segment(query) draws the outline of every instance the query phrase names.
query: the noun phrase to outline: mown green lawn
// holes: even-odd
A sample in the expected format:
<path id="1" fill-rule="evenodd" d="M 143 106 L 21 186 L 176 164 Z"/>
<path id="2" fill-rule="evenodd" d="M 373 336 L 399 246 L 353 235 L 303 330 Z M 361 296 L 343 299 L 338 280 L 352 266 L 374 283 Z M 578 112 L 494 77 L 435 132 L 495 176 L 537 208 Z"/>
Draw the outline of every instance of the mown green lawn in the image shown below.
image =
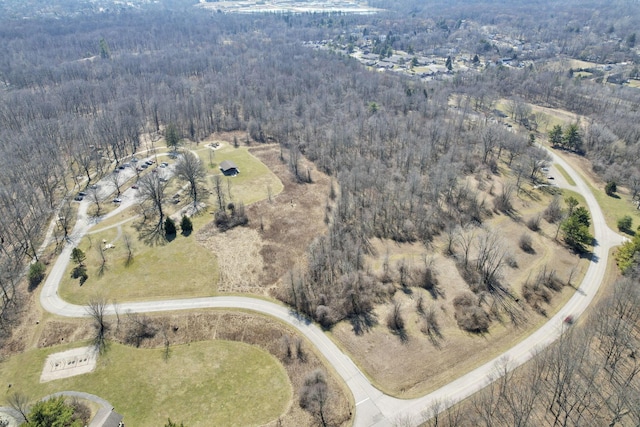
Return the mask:
<path id="1" fill-rule="evenodd" d="M 631 217 L 633 221 L 632 228 L 634 231 L 640 224 L 640 212 L 634 205 L 628 196 L 623 194 L 617 194 L 613 197 L 607 195 L 604 190 L 594 187 L 583 175 L 583 178 L 592 191 L 604 214 L 608 226 L 615 231 L 619 231 L 617 225 L 618 220 L 627 215 Z"/>
<path id="2" fill-rule="evenodd" d="M 83 304 L 96 295 L 103 296 L 110 300 L 119 302 L 184 297 L 212 296 L 216 294 L 219 275 L 216 256 L 196 242 L 194 233 L 186 237 L 179 233 L 174 240 L 160 244 L 148 244 L 141 241 L 133 223 L 122 224 L 120 236 L 116 227 L 85 236 L 78 246 L 85 252 L 88 280 L 80 287 L 78 279 L 71 279 L 71 273 L 76 264 L 70 263 L 60 285 L 59 293 L 62 298 L 72 303 Z M 98 247 L 105 246 L 104 241 L 114 244 L 115 248 L 105 250 L 104 254 L 107 261 L 105 271 L 100 275 L 101 258 Z M 124 240 L 124 234 L 128 234 L 133 242 L 133 261 L 127 266 L 128 253 Z"/>
<path id="3" fill-rule="evenodd" d="M 244 426 L 265 424 L 284 413 L 292 396 L 292 389 L 284 367 L 270 354 L 256 347 L 243 343 L 224 341 L 208 341 L 172 347 L 169 359 L 164 361 L 162 349 L 139 349 L 111 343 L 106 355 L 99 357 L 95 372 L 40 384 L 39 379 L 46 358 L 49 354 L 80 346 L 80 343 L 52 348 L 30 350 L 5 360 L 0 367 L 0 380 L 2 384 L 11 384 L 11 391 L 22 392 L 35 401 L 49 394 L 66 390 L 82 391 L 97 395 L 109 401 L 124 418 L 126 425 L 141 427 L 156 427 L 164 425 L 168 417 L 189 427 L 206 426 Z"/>
<path id="4" fill-rule="evenodd" d="M 215 192 L 213 188 L 213 177 L 218 174 L 222 179 L 226 202 L 231 201 L 235 203 L 242 202 L 246 205 L 268 198 L 270 190 L 272 196 L 280 193 L 283 189 L 283 184 L 275 174 L 264 164 L 249 152 L 248 148 L 243 146 L 236 148 L 226 143 L 221 148 L 214 151 L 213 161 L 210 162 L 209 155 L 210 149 L 206 147 L 198 150 L 198 154 L 207 168 L 210 176 L 207 183 L 212 193 L 211 201 L 215 203 Z M 222 175 L 219 169 L 219 164 L 225 160 L 230 160 L 238 166 L 240 172 L 237 176 L 229 177 Z"/>

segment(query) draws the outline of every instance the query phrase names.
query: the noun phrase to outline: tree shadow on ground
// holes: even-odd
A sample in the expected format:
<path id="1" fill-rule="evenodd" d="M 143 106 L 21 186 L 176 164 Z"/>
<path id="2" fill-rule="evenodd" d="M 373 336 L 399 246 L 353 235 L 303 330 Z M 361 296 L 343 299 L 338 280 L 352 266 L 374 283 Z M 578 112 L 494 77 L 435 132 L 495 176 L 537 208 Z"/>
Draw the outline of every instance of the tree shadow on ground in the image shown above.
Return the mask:
<path id="1" fill-rule="evenodd" d="M 590 261 L 590 262 L 597 263 L 599 262 L 599 258 L 596 254 L 592 252 L 585 251 L 583 252 L 578 252 L 579 257 L 582 259 L 586 259 Z"/>
<path id="2" fill-rule="evenodd" d="M 440 330 L 439 326 L 435 328 L 429 328 L 425 331 L 423 332 L 428 338 L 431 343 L 435 348 L 440 349 L 442 346 L 442 342 L 444 341 L 444 337 Z"/>
<path id="3" fill-rule="evenodd" d="M 143 222 L 133 226 L 138 232 L 138 240 L 149 246 L 161 246 L 167 244 L 167 239 L 164 232 L 159 224 L 150 224 Z"/>
<path id="4" fill-rule="evenodd" d="M 413 290 L 408 286 L 401 286 L 400 288 L 403 293 L 407 295 L 411 295 L 413 294 Z"/>
<path id="5" fill-rule="evenodd" d="M 631 229 L 626 229 L 626 228 L 624 229 L 619 229 L 619 231 L 631 237 L 635 237 L 636 233 L 637 232 Z"/>
<path id="6" fill-rule="evenodd" d="M 378 320 L 376 315 L 372 312 L 366 312 L 359 314 L 355 314 L 349 317 L 348 319 L 352 326 L 353 332 L 357 335 L 361 335 L 365 332 L 367 332 L 374 326 L 378 324 Z"/>
<path id="7" fill-rule="evenodd" d="M 435 282 L 430 285 L 432 286 L 424 287 L 423 287 L 431 296 L 434 300 L 441 298 L 445 299 L 446 297 L 445 293 L 441 286 L 436 282 Z"/>
<path id="8" fill-rule="evenodd" d="M 393 335 L 397 336 L 403 344 L 407 342 L 408 342 L 409 338 L 407 332 L 405 328 L 392 329 L 390 328 L 391 331 Z"/>
<path id="9" fill-rule="evenodd" d="M 542 199 L 541 198 L 537 193 L 521 187 L 520 192 L 517 193 L 517 197 L 521 199 L 520 194 L 521 193 L 523 193 L 532 200 L 535 201 L 539 201 Z"/>
<path id="10" fill-rule="evenodd" d="M 308 316 L 303 313 L 298 311 L 293 308 L 292 307 L 289 311 L 289 315 L 293 317 L 298 321 L 305 324 L 306 325 L 308 325 L 312 323 L 312 321 Z"/>

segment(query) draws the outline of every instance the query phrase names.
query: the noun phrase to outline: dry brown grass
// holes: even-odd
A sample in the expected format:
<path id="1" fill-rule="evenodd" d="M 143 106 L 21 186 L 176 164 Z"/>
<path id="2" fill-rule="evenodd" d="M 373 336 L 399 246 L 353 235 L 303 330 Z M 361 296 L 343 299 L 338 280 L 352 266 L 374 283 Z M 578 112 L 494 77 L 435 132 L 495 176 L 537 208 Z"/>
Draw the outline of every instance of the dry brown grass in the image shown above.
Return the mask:
<path id="1" fill-rule="evenodd" d="M 524 306 L 525 324 L 517 328 L 504 316 L 492 315 L 493 320 L 487 334 L 477 335 L 462 331 L 457 324 L 452 299 L 470 289 L 461 276 L 453 258 L 444 254 L 446 244 L 443 235 L 427 247 L 419 243 L 403 244 L 376 239 L 372 241 L 376 255 L 368 258 L 368 264 L 375 275 L 382 277 L 382 267 L 386 258 L 392 271 L 394 294 L 391 301 L 377 306 L 375 310 L 378 325 L 361 335 L 354 334 L 350 324 L 344 321 L 333 328 L 332 335 L 358 363 L 377 386 L 389 393 L 403 397 L 418 396 L 444 385 L 466 372 L 490 360 L 525 337 L 547 319 L 527 306 L 522 297 L 522 286 L 529 278 L 534 279 L 540 270 L 546 267 L 547 271 L 554 270 L 561 282 L 566 283 L 572 274 L 572 283 L 577 283 L 586 270 L 588 262 L 578 258 L 555 240 L 555 225 L 541 221 L 541 229 L 536 234 L 527 228 L 526 219 L 542 213 L 552 196 L 529 188 L 512 199 L 514 213 L 507 215 L 494 211 L 485 223 L 485 227 L 498 231 L 505 249 L 515 266 L 503 266 L 501 282 L 509 287 Z M 426 259 L 437 273 L 438 291 L 436 296 L 420 288 L 403 289 L 398 285 L 397 267 L 400 260 L 411 268 L 423 267 Z M 469 178 L 469 185 L 475 189 L 481 188 L 487 205 L 492 207 L 491 199 L 501 191 L 503 178 L 482 175 L 480 186 L 477 178 Z M 395 302 L 400 302 L 406 327 L 406 339 L 402 339 L 388 329 L 385 321 Z M 417 301 L 421 296 L 424 308 L 434 308 L 442 337 L 426 335 L 425 319 L 416 309 Z M 573 293 L 573 288 L 565 286 L 562 291 L 553 295 L 550 305 L 544 307 L 549 315 L 559 308 Z M 524 233 L 530 234 L 534 252 L 528 253 L 519 248 L 518 239 Z M 473 247 L 470 259 L 474 259 L 477 250 Z M 476 234 L 481 234 L 483 230 L 475 229 Z"/>
<path id="2" fill-rule="evenodd" d="M 262 243 L 260 237 L 256 231 L 250 228 L 238 227 L 222 233 L 218 231 L 213 223 L 209 223 L 198 232 L 197 236 L 198 242 L 216 254 L 219 265 L 219 281 L 218 292 L 228 292 L 233 293 L 246 292 L 262 294 L 264 288 L 259 281 L 264 262 L 260 254 Z"/>
<path id="3" fill-rule="evenodd" d="M 329 178 L 315 169 L 314 165 L 302 160 L 302 170 L 310 169 L 313 181 L 310 185 L 296 182 L 285 163 L 280 160 L 280 152 L 278 146 L 272 145 L 253 147 L 250 152 L 270 168 L 283 183 L 284 187 L 282 192 L 268 199 L 253 204 L 245 208 L 250 222 L 247 227 L 238 227 L 224 233 L 219 232 L 212 223 L 205 226 L 197 235 L 197 241 L 217 255 L 221 274 L 218 290 L 222 292 L 265 294 L 271 289 L 275 289 L 281 277 L 298 263 L 303 261 L 306 249 L 313 239 L 327 230 L 323 221 L 326 202 L 328 198 L 330 183 Z"/>
<path id="4" fill-rule="evenodd" d="M 290 426 L 313 425 L 312 419 L 298 404 L 298 398 L 306 375 L 316 369 L 324 369 L 327 373 L 329 388 L 333 394 L 330 409 L 331 413 L 330 418 L 336 426 L 345 426 L 350 424 L 352 402 L 349 394 L 330 366 L 324 366 L 323 361 L 315 352 L 314 348 L 287 326 L 277 321 L 249 313 L 218 310 L 208 310 L 195 313 L 182 313 L 147 315 L 151 321 L 158 329 L 167 331 L 167 337 L 171 345 L 179 345 L 194 342 L 213 340 L 225 340 L 241 342 L 257 346 L 275 356 L 284 366 L 294 391 L 294 397 L 286 413 L 277 420 L 272 421 L 268 426 Z M 50 320 L 44 324 L 38 340 L 38 347 L 46 347 L 89 337 L 92 330 L 87 320 Z M 114 333 L 111 338 L 124 344 L 128 317 L 121 315 L 119 324 L 112 318 Z M 141 348 L 161 348 L 165 345 L 163 333 L 159 332 L 153 338 L 142 340 Z M 300 338 L 304 357 L 297 356 L 296 342 Z M 292 350 L 290 357 L 287 351 L 287 342 Z"/>

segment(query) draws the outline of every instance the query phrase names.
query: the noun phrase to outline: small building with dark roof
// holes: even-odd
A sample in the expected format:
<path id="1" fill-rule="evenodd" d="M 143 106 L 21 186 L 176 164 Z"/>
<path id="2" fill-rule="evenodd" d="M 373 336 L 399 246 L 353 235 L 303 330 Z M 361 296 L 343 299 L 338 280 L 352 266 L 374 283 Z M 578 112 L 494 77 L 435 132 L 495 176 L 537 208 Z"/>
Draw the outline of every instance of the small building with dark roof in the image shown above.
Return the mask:
<path id="1" fill-rule="evenodd" d="M 220 169 L 225 176 L 234 176 L 240 173 L 239 169 L 235 163 L 229 160 L 225 160 L 220 163 Z"/>

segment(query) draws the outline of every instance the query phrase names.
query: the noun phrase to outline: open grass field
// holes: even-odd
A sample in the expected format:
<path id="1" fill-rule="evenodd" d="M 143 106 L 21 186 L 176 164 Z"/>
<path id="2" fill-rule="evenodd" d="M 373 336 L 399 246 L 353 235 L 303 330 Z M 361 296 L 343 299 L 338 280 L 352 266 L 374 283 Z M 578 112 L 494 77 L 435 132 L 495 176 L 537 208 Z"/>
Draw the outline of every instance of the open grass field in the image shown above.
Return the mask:
<path id="1" fill-rule="evenodd" d="M 195 151 L 208 169 L 209 177 L 208 186 L 213 192 L 212 177 L 219 174 L 222 178 L 227 202 L 242 202 L 246 205 L 268 198 L 270 193 L 272 197 L 283 191 L 283 184 L 273 172 L 250 152 L 248 147 L 244 146 L 234 147 L 228 142 L 221 142 L 220 148 L 214 150 L 205 146 Z M 238 167 L 240 172 L 237 176 L 229 177 L 222 175 L 219 169 L 219 164 L 225 160 L 233 161 Z M 211 201 L 213 202 L 216 195 L 212 194 Z M 214 153 L 213 159 L 210 158 L 210 152 Z"/>
<path id="2" fill-rule="evenodd" d="M 30 350 L 5 360 L 0 367 L 0 377 L 3 384 L 12 384 L 11 391 L 19 391 L 36 400 L 54 392 L 66 390 L 85 391 L 105 398 L 122 414 L 127 425 L 139 427 L 157 427 L 164 424 L 168 417 L 189 426 L 213 426 L 260 425 L 276 419 L 286 411 L 292 396 L 292 389 L 283 366 L 269 353 L 251 345 L 228 341 L 207 341 L 172 347 L 169 359 L 164 361 L 161 349 L 138 349 L 112 343 L 106 355 L 99 358 L 96 370 L 91 373 L 40 384 L 39 379 L 43 364 L 48 354 L 69 349 L 69 345 L 44 349 Z"/>
<path id="3" fill-rule="evenodd" d="M 193 234 L 186 237 L 178 234 L 174 240 L 160 245 L 150 245 L 138 240 L 138 231 L 134 228 L 135 223 L 128 222 L 123 225 L 85 236 L 78 246 L 85 252 L 88 280 L 80 287 L 78 279 L 71 279 L 71 273 L 75 265 L 70 263 L 61 283 L 59 292 L 62 298 L 70 302 L 81 304 L 98 295 L 121 302 L 129 301 L 183 297 L 212 296 L 217 293 L 218 271 L 216 256 L 197 243 Z M 106 268 L 101 276 L 100 271 L 102 260 L 98 248 L 105 245 L 104 240 L 108 244 L 113 244 L 115 248 L 105 250 Z M 125 234 L 133 240 L 133 261 L 127 265 L 128 252 L 123 239 Z"/>
<path id="4" fill-rule="evenodd" d="M 562 110 L 539 106 L 534 104 L 528 104 L 531 108 L 532 113 L 538 117 L 538 122 L 539 126 L 538 131 L 540 134 L 538 138 L 541 141 L 546 141 L 547 137 L 546 133 L 556 125 L 565 126 L 578 120 L 578 116 L 572 113 Z M 508 100 L 501 99 L 496 102 L 495 108 L 508 116 L 509 115 Z"/>
<path id="5" fill-rule="evenodd" d="M 318 369 L 326 371 L 330 392 L 328 407 L 331 425 L 345 427 L 350 424 L 354 402 L 346 386 L 330 365 L 325 365 L 317 350 L 292 328 L 269 317 L 243 311 L 223 310 L 199 310 L 168 313 L 152 313 L 148 315 L 148 324 L 156 328 L 157 333 L 142 340 L 139 348 L 152 349 L 148 361 L 153 364 L 160 359 L 159 369 L 168 369 L 172 366 L 189 363 L 193 356 L 189 349 L 193 346 L 204 346 L 202 352 L 216 354 L 216 346 L 207 347 L 207 342 L 219 340 L 223 342 L 240 342 L 239 346 L 232 347 L 231 352 L 244 352 L 248 345 L 268 353 L 278 361 L 285 372 L 292 390 L 291 395 L 298 396 L 308 374 Z M 49 347 L 48 353 L 66 350 L 69 345 L 60 345 L 69 342 L 74 342 L 73 348 L 83 346 L 92 335 L 92 326 L 87 319 L 51 318 L 37 325 L 36 339 L 29 347 L 38 348 Z M 273 427 L 295 427 L 312 425 L 313 421 L 308 413 L 297 404 L 297 399 L 293 397 L 281 415 L 266 425 Z M 112 343 L 123 343 L 127 341 L 132 323 L 129 315 L 121 314 L 119 318 L 111 317 L 108 335 Z M 191 395 L 188 389 L 192 382 L 184 381 L 173 388 L 174 398 L 188 408 Z M 256 394 L 256 403 L 243 408 L 249 411 L 258 410 L 269 402 L 269 394 Z M 236 359 L 238 366 L 233 369 L 251 371 L 252 367 L 243 356 Z M 161 358 L 166 338 L 170 341 L 170 363 L 166 363 Z M 128 355 L 137 357 L 136 348 L 125 347 Z M 7 372 L 23 361 L 5 358 L 12 363 Z M 207 365 L 203 364 L 205 375 L 202 379 L 191 379 L 194 383 L 207 378 Z M 279 390 L 274 387 L 274 399 L 280 399 Z M 264 420 L 237 425 L 265 424 Z M 113 346 L 104 360 L 109 360 Z M 184 418 L 185 426 L 193 425 Z M 4 379 L 0 368 L 0 382 Z M 257 386 L 263 387 L 264 383 L 258 382 Z M 142 377 L 132 376 L 137 381 Z M 110 361 L 107 368 L 114 364 Z M 107 371 L 99 371 L 106 375 Z"/>
<path id="6" fill-rule="evenodd" d="M 592 191 L 603 211 L 608 226 L 614 231 L 618 231 L 617 224 L 618 220 L 627 215 L 633 219 L 632 229 L 635 229 L 640 223 L 640 210 L 636 209 L 630 199 L 626 191 L 620 191 L 614 196 L 608 196 L 602 187 L 586 179 L 585 180 Z"/>
<path id="7" fill-rule="evenodd" d="M 577 59 L 567 58 L 561 58 L 553 60 L 546 63 L 545 67 L 555 71 L 567 71 L 570 69 L 586 69 L 600 67 L 601 65 L 593 62 L 585 61 Z"/>

